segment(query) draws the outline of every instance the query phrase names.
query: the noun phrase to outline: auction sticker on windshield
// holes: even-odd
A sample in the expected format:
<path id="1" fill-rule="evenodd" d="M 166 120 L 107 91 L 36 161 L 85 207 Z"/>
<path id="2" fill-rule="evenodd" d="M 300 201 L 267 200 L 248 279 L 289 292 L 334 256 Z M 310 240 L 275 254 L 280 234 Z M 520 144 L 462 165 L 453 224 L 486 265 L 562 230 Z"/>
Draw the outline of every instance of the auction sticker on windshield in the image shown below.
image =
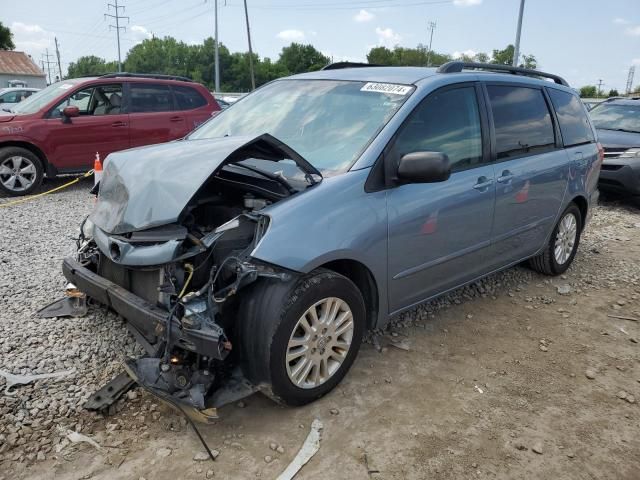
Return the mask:
<path id="1" fill-rule="evenodd" d="M 381 83 L 377 83 L 369 82 L 364 85 L 360 90 L 362 91 L 382 93 L 387 93 L 399 95 L 405 95 L 411 91 L 412 87 L 404 85 L 397 84 Z"/>

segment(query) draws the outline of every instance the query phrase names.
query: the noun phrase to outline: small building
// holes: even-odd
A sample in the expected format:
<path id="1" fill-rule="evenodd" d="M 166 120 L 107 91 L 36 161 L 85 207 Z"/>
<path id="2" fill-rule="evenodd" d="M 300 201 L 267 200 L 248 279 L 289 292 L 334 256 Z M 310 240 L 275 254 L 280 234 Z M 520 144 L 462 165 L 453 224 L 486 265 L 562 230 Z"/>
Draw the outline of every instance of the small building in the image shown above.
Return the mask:
<path id="1" fill-rule="evenodd" d="M 8 51 L 0 50 L 0 88 L 15 86 L 22 86 L 34 88 L 45 88 L 47 85 L 46 77 L 44 73 L 26 53 L 17 51 Z"/>

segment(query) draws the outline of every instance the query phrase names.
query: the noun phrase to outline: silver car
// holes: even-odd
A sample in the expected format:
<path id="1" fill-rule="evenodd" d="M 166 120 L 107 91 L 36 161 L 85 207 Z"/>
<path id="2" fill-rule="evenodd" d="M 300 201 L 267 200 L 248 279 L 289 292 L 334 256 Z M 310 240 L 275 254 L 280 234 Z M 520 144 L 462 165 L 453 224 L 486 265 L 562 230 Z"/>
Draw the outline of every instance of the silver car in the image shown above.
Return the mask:
<path id="1" fill-rule="evenodd" d="M 22 87 L 11 87 L 0 89 L 0 109 L 7 111 L 9 111 L 13 106 L 32 95 L 34 93 L 40 90 L 36 88 Z"/>

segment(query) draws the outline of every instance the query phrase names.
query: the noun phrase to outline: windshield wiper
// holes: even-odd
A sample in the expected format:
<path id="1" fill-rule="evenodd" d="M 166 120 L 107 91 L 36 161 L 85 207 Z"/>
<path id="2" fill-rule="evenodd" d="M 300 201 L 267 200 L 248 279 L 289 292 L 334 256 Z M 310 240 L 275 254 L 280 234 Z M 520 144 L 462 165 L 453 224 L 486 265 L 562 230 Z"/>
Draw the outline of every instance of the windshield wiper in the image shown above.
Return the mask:
<path id="1" fill-rule="evenodd" d="M 240 163 L 234 162 L 229 165 L 240 167 L 258 174 L 264 177 L 274 181 L 278 183 L 286 189 L 289 194 L 297 193 L 297 191 L 282 174 L 275 174 L 268 172 L 263 171 L 254 167 Z"/>
<path id="2" fill-rule="evenodd" d="M 612 131 L 617 131 L 631 133 L 640 133 L 640 131 L 634 130 L 625 129 L 621 128 L 611 128 L 599 127 L 595 127 L 597 128 Z"/>

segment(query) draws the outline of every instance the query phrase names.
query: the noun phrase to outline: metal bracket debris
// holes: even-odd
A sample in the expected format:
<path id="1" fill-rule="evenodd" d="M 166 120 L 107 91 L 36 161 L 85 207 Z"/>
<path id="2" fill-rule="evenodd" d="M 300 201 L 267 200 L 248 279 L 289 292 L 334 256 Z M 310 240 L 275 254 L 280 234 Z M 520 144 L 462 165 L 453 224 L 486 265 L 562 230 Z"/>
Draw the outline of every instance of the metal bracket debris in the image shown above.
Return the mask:
<path id="1" fill-rule="evenodd" d="M 66 296 L 49 304 L 37 311 L 35 315 L 40 318 L 69 317 L 82 317 L 88 312 L 86 294 L 78 290 L 74 284 L 70 283 L 66 286 L 65 295 Z"/>
<path id="2" fill-rule="evenodd" d="M 83 406 L 85 409 L 89 410 L 105 412 L 123 395 L 135 386 L 136 382 L 125 372 L 122 372 L 108 383 L 96 392 L 87 400 Z"/>
<path id="3" fill-rule="evenodd" d="M 1 370 L 0 371 L 0 376 L 5 377 L 6 381 L 5 389 L 4 391 L 5 395 L 12 395 L 15 393 L 10 389 L 17 385 L 25 385 L 40 379 L 62 378 L 76 372 L 74 368 L 66 371 L 44 374 L 35 374 L 17 375 Z"/>
<path id="4" fill-rule="evenodd" d="M 322 435 L 323 425 L 321 421 L 316 418 L 312 423 L 310 432 L 298 453 L 282 474 L 276 480 L 289 480 L 293 479 L 302 467 L 316 454 L 319 449 Z"/>

